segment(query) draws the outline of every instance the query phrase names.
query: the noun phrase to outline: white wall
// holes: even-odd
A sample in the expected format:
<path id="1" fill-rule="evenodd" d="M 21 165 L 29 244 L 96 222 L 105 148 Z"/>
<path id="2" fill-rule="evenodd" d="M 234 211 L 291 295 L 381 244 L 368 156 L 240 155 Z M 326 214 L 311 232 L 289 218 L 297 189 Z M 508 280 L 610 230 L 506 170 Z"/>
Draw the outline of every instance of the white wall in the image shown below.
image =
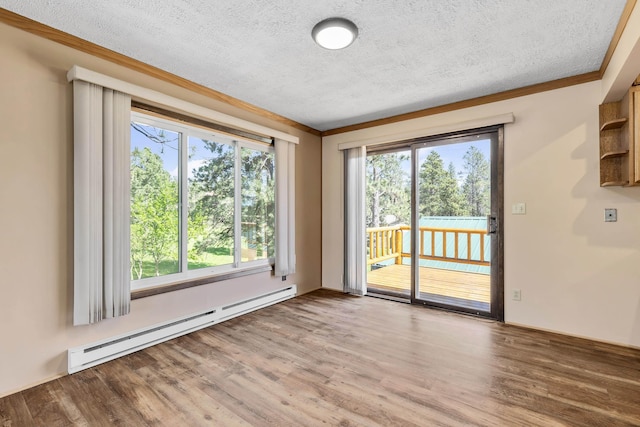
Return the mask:
<path id="1" fill-rule="evenodd" d="M 320 209 L 321 197 L 320 138 L 251 114 L 77 51 L 4 25 L 0 26 L 0 189 L 0 397 L 66 373 L 68 348 L 89 343 L 282 287 L 295 282 L 301 294 L 320 287 Z M 73 177 L 72 96 L 71 86 L 66 80 L 66 71 L 75 64 L 100 72 L 232 115 L 300 136 L 300 143 L 296 150 L 296 207 L 297 273 L 284 282 L 265 273 L 145 298 L 133 301 L 130 315 L 89 326 L 72 327 L 73 263 Z"/>
<path id="2" fill-rule="evenodd" d="M 323 249 L 323 287 L 341 289 L 342 259 L 342 195 L 341 178 L 342 156 L 338 149 L 340 143 L 420 130 L 507 113 L 515 114 L 515 122 L 505 126 L 505 256 L 505 318 L 507 322 L 627 345 L 640 346 L 640 188 L 599 188 L 598 108 L 601 98 L 601 81 L 490 104 L 323 138 Z M 603 220 L 604 208 L 618 208 L 618 222 L 606 224 Z M 527 215 L 511 216 L 511 205 L 517 202 L 527 203 Z M 522 301 L 512 301 L 509 297 L 514 289 L 521 289 Z"/>

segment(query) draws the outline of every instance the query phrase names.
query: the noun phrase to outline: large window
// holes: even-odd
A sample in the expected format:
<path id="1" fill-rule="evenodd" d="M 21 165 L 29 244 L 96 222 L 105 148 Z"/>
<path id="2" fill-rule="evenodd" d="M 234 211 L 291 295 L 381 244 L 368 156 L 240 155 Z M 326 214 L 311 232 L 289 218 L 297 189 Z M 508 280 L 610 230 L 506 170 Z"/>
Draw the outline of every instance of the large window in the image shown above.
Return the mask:
<path id="1" fill-rule="evenodd" d="M 274 257 L 275 214 L 275 156 L 273 147 L 133 112 L 131 126 L 131 270 L 132 290 L 192 278 L 201 277 L 257 264 L 265 264 Z"/>

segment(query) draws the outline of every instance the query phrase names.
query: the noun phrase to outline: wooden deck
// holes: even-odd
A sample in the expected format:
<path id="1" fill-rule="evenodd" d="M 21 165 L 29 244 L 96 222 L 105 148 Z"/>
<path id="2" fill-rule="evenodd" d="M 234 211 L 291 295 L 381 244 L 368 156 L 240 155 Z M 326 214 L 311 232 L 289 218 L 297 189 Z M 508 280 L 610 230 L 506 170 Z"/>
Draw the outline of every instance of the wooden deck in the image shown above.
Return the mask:
<path id="1" fill-rule="evenodd" d="M 421 298 L 425 299 L 425 294 L 489 304 L 490 300 L 490 275 L 431 268 L 420 267 L 420 288 Z M 383 290 L 409 293 L 411 284 L 411 266 L 394 264 L 368 272 L 367 277 L 368 287 Z"/>

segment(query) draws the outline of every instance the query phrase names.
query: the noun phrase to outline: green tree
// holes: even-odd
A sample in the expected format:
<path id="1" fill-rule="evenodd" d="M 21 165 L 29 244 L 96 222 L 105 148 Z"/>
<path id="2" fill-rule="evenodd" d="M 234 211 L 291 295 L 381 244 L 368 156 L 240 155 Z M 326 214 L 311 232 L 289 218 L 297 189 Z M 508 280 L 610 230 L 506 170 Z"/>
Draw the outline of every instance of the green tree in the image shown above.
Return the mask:
<path id="1" fill-rule="evenodd" d="M 162 159 L 148 148 L 141 149 L 135 148 L 131 154 L 131 278 L 138 279 L 143 278 L 143 263 L 145 259 L 151 258 L 155 265 L 155 272 L 157 277 L 160 273 L 160 262 L 166 258 L 177 260 L 179 215 L 178 210 L 178 184 L 164 168 Z"/>
<path id="2" fill-rule="evenodd" d="M 366 195 L 366 215 L 367 227 L 378 227 L 382 225 L 382 220 L 389 215 L 396 216 L 396 222 L 408 224 L 410 220 L 410 183 L 408 174 L 401 165 L 408 160 L 408 156 L 400 153 L 383 154 L 367 156 L 366 171 L 367 180 Z"/>
<path id="3" fill-rule="evenodd" d="M 446 207 L 446 216 L 464 216 L 469 214 L 469 207 L 462 193 L 458 184 L 457 175 L 453 162 L 450 161 L 446 177 L 444 179 L 443 187 L 441 190 L 441 196 Z"/>
<path id="4" fill-rule="evenodd" d="M 439 153 L 435 151 L 430 151 L 420 168 L 419 177 L 419 212 L 421 216 L 458 216 L 466 214 L 467 210 L 458 186 L 455 169 L 451 163 L 448 170 L 444 170 L 444 163 Z"/>
<path id="5" fill-rule="evenodd" d="M 478 148 L 471 146 L 467 151 L 463 157 L 466 176 L 462 187 L 462 191 L 469 207 L 469 212 L 471 216 L 483 216 L 489 214 L 490 202 L 490 167 L 489 162 Z"/>
<path id="6" fill-rule="evenodd" d="M 273 251 L 275 247 L 275 167 L 273 154 L 247 148 L 242 148 L 242 220 L 243 246 L 250 247 L 255 247 L 257 258 L 263 258 L 274 255 Z"/>
<path id="7" fill-rule="evenodd" d="M 233 146 L 217 143 L 213 141 L 202 140 L 207 157 L 203 164 L 194 170 L 189 182 L 189 258 L 193 260 L 207 250 L 223 248 L 233 248 L 234 224 L 234 162 L 235 154 Z M 275 167 L 273 154 L 247 148 L 242 148 L 240 153 L 241 157 L 241 226 L 243 247 L 251 247 L 259 257 L 273 256 L 275 233 Z"/>
<path id="8" fill-rule="evenodd" d="M 211 248 L 232 248 L 234 232 L 234 147 L 206 140 L 202 140 L 208 153 L 207 160 L 199 167 L 193 170 L 193 174 L 189 181 L 189 215 L 188 226 L 190 258 L 194 258 L 199 254 Z"/>

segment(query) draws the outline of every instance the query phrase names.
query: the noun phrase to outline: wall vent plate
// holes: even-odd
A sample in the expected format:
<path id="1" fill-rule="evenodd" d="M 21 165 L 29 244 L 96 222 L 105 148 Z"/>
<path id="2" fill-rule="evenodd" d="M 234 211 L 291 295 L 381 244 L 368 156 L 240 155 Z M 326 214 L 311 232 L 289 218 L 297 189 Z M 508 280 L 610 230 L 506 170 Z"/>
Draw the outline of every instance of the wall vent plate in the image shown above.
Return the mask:
<path id="1" fill-rule="evenodd" d="M 617 220 L 617 209 L 613 208 L 606 208 L 604 218 L 605 222 L 616 222 Z"/>

